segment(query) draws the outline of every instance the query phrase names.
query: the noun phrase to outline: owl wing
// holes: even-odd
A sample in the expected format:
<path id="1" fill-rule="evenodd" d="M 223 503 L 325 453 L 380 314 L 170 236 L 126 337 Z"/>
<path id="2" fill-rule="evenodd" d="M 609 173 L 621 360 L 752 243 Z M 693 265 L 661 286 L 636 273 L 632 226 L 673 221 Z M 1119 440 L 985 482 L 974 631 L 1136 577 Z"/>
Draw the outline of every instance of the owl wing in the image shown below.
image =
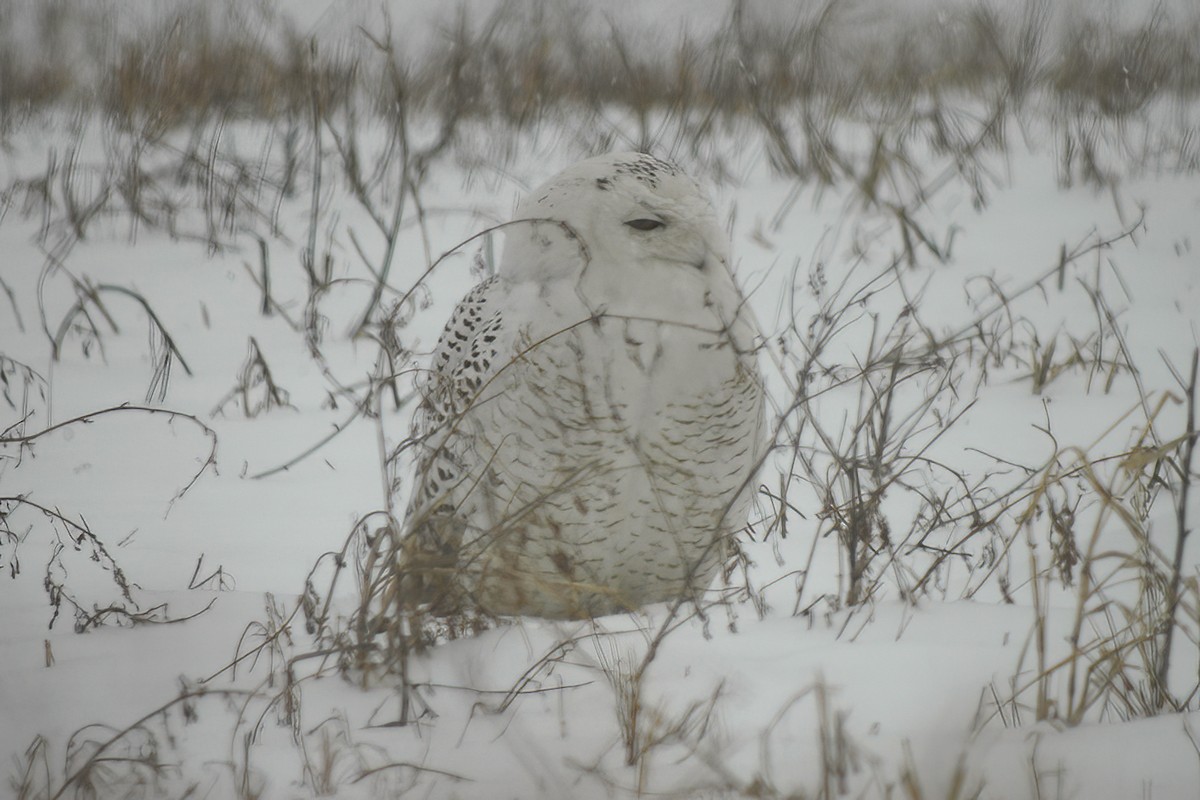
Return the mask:
<path id="1" fill-rule="evenodd" d="M 458 304 L 439 338 L 428 372 L 417 382 L 422 399 L 414 418 L 414 436 L 420 444 L 415 484 L 409 504 L 409 517 L 434 513 L 469 469 L 472 452 L 469 431 L 465 429 L 462 418 L 491 378 L 501 368 L 500 339 L 504 324 L 499 305 L 501 285 L 498 278 L 493 276 L 473 288 Z"/>
<path id="2" fill-rule="evenodd" d="M 495 276 L 475 286 L 458 304 L 440 336 L 428 371 L 416 382 L 421 402 L 414 416 L 413 438 L 418 448 L 414 483 L 409 499 L 401 557 L 409 602 L 421 605 L 438 618 L 459 618 L 470 605 L 458 580 L 459 556 L 471 509 L 461 508 L 480 465 L 475 440 L 476 424 L 467 413 L 508 359 L 502 356 L 504 284 Z"/>

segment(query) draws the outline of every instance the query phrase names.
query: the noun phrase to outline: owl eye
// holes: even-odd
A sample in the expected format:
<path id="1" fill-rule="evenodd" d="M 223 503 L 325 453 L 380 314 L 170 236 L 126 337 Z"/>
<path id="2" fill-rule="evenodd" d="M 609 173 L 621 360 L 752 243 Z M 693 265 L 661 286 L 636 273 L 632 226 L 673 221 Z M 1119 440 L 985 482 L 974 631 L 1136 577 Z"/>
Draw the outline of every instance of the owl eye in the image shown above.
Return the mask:
<path id="1" fill-rule="evenodd" d="M 639 218 L 627 221 L 623 224 L 640 231 L 648 231 L 664 227 L 665 223 L 659 220 L 650 218 Z"/>

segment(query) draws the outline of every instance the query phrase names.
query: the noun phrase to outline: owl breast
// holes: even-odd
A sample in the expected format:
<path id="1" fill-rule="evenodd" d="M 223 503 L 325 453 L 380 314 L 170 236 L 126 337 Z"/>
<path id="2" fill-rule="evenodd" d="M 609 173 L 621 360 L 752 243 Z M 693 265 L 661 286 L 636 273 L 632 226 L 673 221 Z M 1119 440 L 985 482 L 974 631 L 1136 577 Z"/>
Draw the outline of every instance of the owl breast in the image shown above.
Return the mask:
<path id="1" fill-rule="evenodd" d="M 725 553 L 729 538 L 743 522 L 760 438 L 762 394 L 752 363 L 725 336 L 660 322 L 603 317 L 546 337 L 522 331 L 513 350 L 521 354 L 495 376 L 493 391 L 465 415 L 472 452 L 465 460 L 478 466 L 456 492 L 457 513 L 465 522 L 459 555 L 467 591 L 489 613 L 568 617 L 592 616 L 637 608 L 648 603 L 690 596 L 706 587 Z"/>

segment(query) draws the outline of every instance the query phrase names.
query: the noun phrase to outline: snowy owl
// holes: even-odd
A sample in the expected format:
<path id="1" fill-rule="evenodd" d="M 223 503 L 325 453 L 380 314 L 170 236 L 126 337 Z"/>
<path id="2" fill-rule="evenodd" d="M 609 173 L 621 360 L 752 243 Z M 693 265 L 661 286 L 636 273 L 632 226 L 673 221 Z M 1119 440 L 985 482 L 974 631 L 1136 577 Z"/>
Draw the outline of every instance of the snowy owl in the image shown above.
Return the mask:
<path id="1" fill-rule="evenodd" d="M 435 616 L 450 616 L 469 608 L 486 614 L 581 618 L 631 610 L 652 602 L 698 598 L 727 554 L 731 537 L 746 523 L 753 476 L 764 443 L 764 395 L 753 352 L 757 332 L 730 272 L 728 242 L 700 185 L 672 163 L 639 153 L 619 153 L 581 161 L 558 174 L 523 200 L 505 231 L 504 253 L 496 275 L 476 286 L 457 306 L 435 349 L 414 425 L 420 446 L 404 557 L 420 602 Z"/>

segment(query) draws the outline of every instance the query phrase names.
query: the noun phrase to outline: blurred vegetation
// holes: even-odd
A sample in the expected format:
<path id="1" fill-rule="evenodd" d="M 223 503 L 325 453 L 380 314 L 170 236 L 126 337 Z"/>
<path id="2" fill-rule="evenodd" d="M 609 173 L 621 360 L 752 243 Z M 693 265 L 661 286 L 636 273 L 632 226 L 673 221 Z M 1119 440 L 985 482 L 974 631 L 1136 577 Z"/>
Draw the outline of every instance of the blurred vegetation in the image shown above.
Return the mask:
<path id="1" fill-rule="evenodd" d="M 743 0 L 730 0 L 720 24 L 704 35 L 646 30 L 633 19 L 619 21 L 582 4 L 503 3 L 482 16 L 448 6 L 436 40 L 411 53 L 393 35 L 406 21 L 388 22 L 383 33 L 361 29 L 339 40 L 300 29 L 270 2 L 247 5 L 182 2 L 148 20 L 116 20 L 103 6 L 76 0 L 49 3 L 8 5 L 0 10 L 0 130 L 11 130 L 45 110 L 65 107 L 107 111 L 123 126 L 172 129 L 215 116 L 272 119 L 301 113 L 317 101 L 325 109 L 353 106 L 360 112 L 387 114 L 397 103 L 454 119 L 483 118 L 525 127 L 549 115 L 591 109 L 698 114 L 703 126 L 725 117 L 763 115 L 819 99 L 828 113 L 857 114 L 902 109 L 945 95 L 1001 96 L 1013 103 L 1039 92 L 1074 110 L 1115 117 L 1135 112 L 1156 97 L 1191 97 L 1200 92 L 1200 17 L 1175 19 L 1159 5 L 1134 25 L 1090 17 L 1063 17 L 1048 0 L 1029 0 L 1002 13 L 990 2 L 969 2 L 936 11 L 891 11 L 831 0 L 790 20 Z"/>

